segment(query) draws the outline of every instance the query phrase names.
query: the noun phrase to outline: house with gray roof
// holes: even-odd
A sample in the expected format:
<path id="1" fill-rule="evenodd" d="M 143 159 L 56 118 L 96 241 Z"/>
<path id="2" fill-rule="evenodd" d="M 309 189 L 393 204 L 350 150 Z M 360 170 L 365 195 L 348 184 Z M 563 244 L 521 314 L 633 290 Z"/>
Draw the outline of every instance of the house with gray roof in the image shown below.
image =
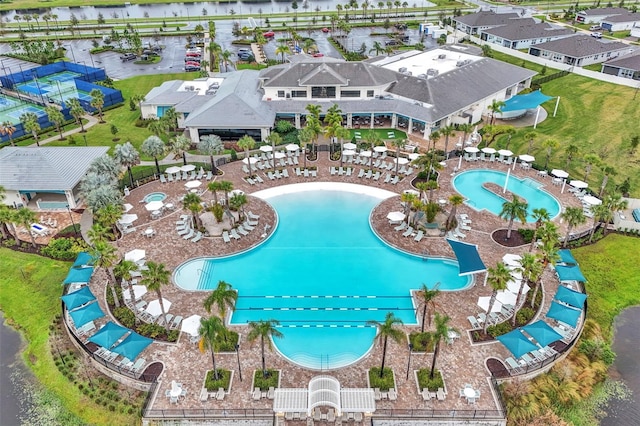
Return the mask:
<path id="1" fill-rule="evenodd" d="M 615 42 L 603 41 L 590 36 L 581 34 L 572 36 L 549 42 L 534 45 L 529 48 L 529 54 L 557 62 L 573 66 L 584 66 L 607 61 L 630 52 L 630 46 L 620 42 Z"/>
<path id="2" fill-rule="evenodd" d="M 6 197 L 3 204 L 15 207 L 27 206 L 31 208 L 46 210 L 52 210 L 74 208 L 81 204 L 79 185 L 93 161 L 107 152 L 109 147 L 11 147 L 0 149 L 0 186 L 4 187 Z"/>
<path id="3" fill-rule="evenodd" d="M 625 14 L 616 15 L 608 17 L 601 22 L 600 25 L 604 30 L 612 32 L 630 30 L 635 27 L 640 27 L 640 13 L 627 13 Z"/>
<path id="4" fill-rule="evenodd" d="M 489 11 L 481 10 L 481 11 L 452 18 L 457 30 L 458 30 L 471 35 L 479 35 L 481 31 L 491 28 L 508 24 L 511 21 L 521 19 L 520 15 L 516 13 L 497 13 L 493 11 Z M 532 18 L 526 18 L 525 21 L 534 22 Z"/>
<path id="5" fill-rule="evenodd" d="M 599 24 L 605 19 L 612 16 L 617 15 L 626 14 L 630 12 L 627 9 L 615 7 L 608 7 L 604 8 L 597 8 L 589 9 L 581 11 L 576 14 L 576 20 L 578 23 L 589 24 L 596 23 L 594 24 Z"/>
<path id="6" fill-rule="evenodd" d="M 602 66 L 601 72 L 603 73 L 636 80 L 640 80 L 640 48 L 631 53 L 617 58 L 611 61 L 605 62 Z"/>
<path id="7" fill-rule="evenodd" d="M 574 31 L 568 28 L 561 27 L 557 27 L 545 22 L 538 23 L 520 22 L 525 20 L 523 20 L 517 19 L 505 25 L 482 30 L 480 34 L 480 38 L 490 43 L 496 44 L 513 49 L 524 49 L 536 44 L 547 42 L 575 35 Z"/>

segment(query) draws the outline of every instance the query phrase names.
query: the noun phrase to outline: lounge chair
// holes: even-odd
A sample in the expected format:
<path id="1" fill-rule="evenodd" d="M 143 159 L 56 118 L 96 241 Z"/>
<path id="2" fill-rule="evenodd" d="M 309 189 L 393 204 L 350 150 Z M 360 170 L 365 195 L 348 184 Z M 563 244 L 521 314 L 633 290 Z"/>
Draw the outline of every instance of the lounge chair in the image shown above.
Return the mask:
<path id="1" fill-rule="evenodd" d="M 245 223 L 252 227 L 254 227 L 258 226 L 258 224 L 257 220 L 246 219 Z M 246 225 L 245 228 L 245 229 L 250 230 Z"/>
<path id="2" fill-rule="evenodd" d="M 253 186 L 257 183 L 252 179 L 248 177 L 247 178 L 246 176 L 245 181 L 248 183 Z"/>
<path id="3" fill-rule="evenodd" d="M 358 178 L 362 178 L 365 174 L 365 170 L 364 169 L 360 169 L 358 176 Z"/>
<path id="4" fill-rule="evenodd" d="M 344 176 L 345 171 L 343 167 L 339 167 L 338 171 L 338 175 L 342 176 L 343 174 Z"/>
<path id="5" fill-rule="evenodd" d="M 230 238 L 228 233 L 227 231 L 223 231 L 222 236 L 223 240 L 225 243 L 229 243 L 230 242 Z"/>
<path id="6" fill-rule="evenodd" d="M 282 170 L 282 176 L 286 178 L 289 178 L 288 170 L 286 168 Z"/>
<path id="7" fill-rule="evenodd" d="M 420 242 L 424 235 L 424 232 L 421 230 L 419 230 L 415 238 L 413 239 L 417 242 Z"/>
<path id="8" fill-rule="evenodd" d="M 187 234 L 183 236 L 183 239 L 187 240 L 193 238 L 195 234 L 194 230 L 192 229 L 191 228 Z"/>
<path id="9" fill-rule="evenodd" d="M 177 329 L 178 325 L 179 327 L 183 319 L 183 317 L 179 315 L 175 317 L 174 318 L 170 326 L 170 329 Z"/>
<path id="10" fill-rule="evenodd" d="M 374 400 L 378 401 L 382 399 L 382 397 L 381 393 L 380 388 L 374 388 Z"/>
<path id="11" fill-rule="evenodd" d="M 521 365 L 516 362 L 512 357 L 509 357 L 505 359 L 505 361 L 509 366 L 510 368 L 516 372 L 518 372 L 522 371 L 522 369 Z"/>
<path id="12" fill-rule="evenodd" d="M 189 180 L 195 180 L 196 178 L 196 173 L 195 171 L 191 171 L 189 178 Z"/>
<path id="13" fill-rule="evenodd" d="M 527 365 L 532 365 L 538 363 L 538 361 L 534 359 L 528 354 L 527 355 L 526 353 L 522 355 L 521 358 Z"/>
<path id="14" fill-rule="evenodd" d="M 133 365 L 131 368 L 131 371 L 136 372 L 142 371 L 146 363 L 146 360 L 143 358 L 139 358 Z"/>
<path id="15" fill-rule="evenodd" d="M 473 229 L 467 225 L 460 225 L 459 228 L 463 230 L 469 231 Z"/>
<path id="16" fill-rule="evenodd" d="M 353 171 L 352 167 L 347 167 L 346 170 L 346 176 L 350 176 L 352 175 L 352 171 Z"/>
<path id="17" fill-rule="evenodd" d="M 376 171 L 375 175 L 373 176 L 373 180 L 376 181 L 378 181 L 379 180 L 381 175 L 380 171 Z"/>
<path id="18" fill-rule="evenodd" d="M 276 176 L 270 171 L 267 172 L 267 178 L 268 176 L 269 180 L 275 180 Z"/>
<path id="19" fill-rule="evenodd" d="M 235 229 L 231 229 L 229 233 L 231 237 L 237 240 L 239 240 L 241 237 L 237 232 Z"/>
<path id="20" fill-rule="evenodd" d="M 310 176 L 309 171 L 308 169 L 304 169 L 304 177 L 307 178 Z"/>
<path id="21" fill-rule="evenodd" d="M 405 222 L 402 222 L 402 223 L 394 228 L 395 231 L 401 231 L 405 229 L 406 229 L 407 225 Z"/>
<path id="22" fill-rule="evenodd" d="M 254 178 L 256 182 L 260 183 L 264 183 L 264 181 L 260 176 L 256 175 L 255 178 Z"/>
<path id="23" fill-rule="evenodd" d="M 310 176 L 315 178 L 316 176 L 317 178 L 317 170 L 310 170 Z"/>
<path id="24" fill-rule="evenodd" d="M 241 224 L 237 227 L 237 231 L 240 235 L 245 236 L 249 235 L 248 234 L 248 233 Z"/>
<path id="25" fill-rule="evenodd" d="M 196 243 L 200 241 L 203 237 L 203 236 L 202 232 L 198 231 L 195 236 L 191 240 L 191 242 Z"/>
<path id="26" fill-rule="evenodd" d="M 203 178 L 204 174 L 204 172 L 202 168 L 198 171 L 198 172 L 196 176 L 196 179 L 199 180 Z"/>
<path id="27" fill-rule="evenodd" d="M 174 178 L 172 174 L 167 174 L 167 181 L 169 182 L 173 182 L 174 180 Z"/>
<path id="28" fill-rule="evenodd" d="M 260 388 L 256 387 L 255 387 L 253 392 L 252 393 L 252 399 L 255 400 L 260 400 L 261 398 L 261 393 Z"/>
<path id="29" fill-rule="evenodd" d="M 424 401 L 429 401 L 431 398 L 431 394 L 427 388 L 423 388 L 421 395 Z"/>
<path id="30" fill-rule="evenodd" d="M 275 393 L 275 387 L 269 387 L 267 394 L 267 398 L 270 399 L 274 399 Z"/>
<path id="31" fill-rule="evenodd" d="M 437 393 L 436 391 L 436 396 L 438 401 L 442 401 L 445 400 L 446 396 L 445 392 L 444 392 L 443 388 L 438 388 Z"/>
<path id="32" fill-rule="evenodd" d="M 208 171 L 206 176 L 206 180 L 208 181 L 212 180 L 213 176 L 212 171 Z"/>
<path id="33" fill-rule="evenodd" d="M 473 316 L 468 316 L 467 318 L 471 325 L 473 329 L 480 329 L 481 327 L 479 323 L 475 317 Z"/>
<path id="34" fill-rule="evenodd" d="M 391 182 L 392 185 L 396 185 L 399 181 L 399 177 L 397 176 L 395 176 Z"/>
<path id="35" fill-rule="evenodd" d="M 260 216 L 258 215 L 253 214 L 252 211 L 247 211 L 247 217 L 250 219 L 255 220 L 259 220 Z"/>
<path id="36" fill-rule="evenodd" d="M 167 183 L 167 182 L 166 178 L 164 174 L 160 174 L 160 178 L 159 176 L 161 183 L 164 183 L 162 184 L 166 183 Z"/>
<path id="37" fill-rule="evenodd" d="M 178 235 L 183 236 L 189 233 L 189 231 L 192 231 L 192 229 L 188 227 L 184 227 L 184 228 L 178 230 Z"/>
<path id="38" fill-rule="evenodd" d="M 279 170 L 277 170 L 274 172 L 274 176 L 278 179 L 281 179 L 282 177 L 282 175 Z"/>
<path id="39" fill-rule="evenodd" d="M 413 234 L 414 230 L 415 229 L 411 226 L 409 226 L 402 235 L 405 237 L 411 236 Z"/>
<path id="40" fill-rule="evenodd" d="M 222 389 L 221 386 L 216 393 L 216 400 L 223 400 L 225 396 L 225 392 L 223 387 Z"/>
<path id="41" fill-rule="evenodd" d="M 330 174 L 333 176 L 337 174 L 337 170 L 335 166 L 331 166 L 330 169 Z"/>
<path id="42" fill-rule="evenodd" d="M 395 389 L 394 388 L 390 388 L 388 394 L 388 398 L 390 401 L 394 401 L 397 400 L 397 393 Z"/>
<path id="43" fill-rule="evenodd" d="M 301 171 L 299 167 L 296 167 L 295 170 L 296 176 L 300 177 L 302 175 Z"/>
<path id="44" fill-rule="evenodd" d="M 245 221 L 242 225 L 245 230 L 250 232 L 251 231 L 255 229 L 255 227 L 249 224 L 248 221 Z"/>

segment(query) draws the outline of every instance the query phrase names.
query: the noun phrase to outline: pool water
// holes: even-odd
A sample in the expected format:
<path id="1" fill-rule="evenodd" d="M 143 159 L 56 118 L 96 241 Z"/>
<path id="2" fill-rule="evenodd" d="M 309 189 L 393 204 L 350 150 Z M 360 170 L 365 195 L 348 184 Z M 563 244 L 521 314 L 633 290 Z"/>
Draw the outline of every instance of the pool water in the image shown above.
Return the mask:
<path id="1" fill-rule="evenodd" d="M 371 348 L 376 329 L 365 325 L 368 320 L 383 321 L 387 312 L 392 312 L 406 324 L 416 324 L 410 289 L 420 289 L 422 282 L 432 288 L 439 281 L 441 291 L 461 290 L 470 284 L 471 278 L 458 276 L 458 264 L 454 260 L 417 257 L 391 248 L 382 242 L 372 231 L 369 224 L 370 211 L 382 200 L 373 196 L 339 191 L 308 191 L 274 196 L 268 199 L 279 215 L 279 224 L 272 237 L 258 248 L 245 253 L 224 258 L 202 258 L 189 260 L 174 271 L 174 280 L 179 287 L 189 290 L 211 290 L 223 279 L 239 291 L 239 297 L 230 324 L 245 324 L 249 321 L 279 319 L 284 339 L 274 339 L 275 348 L 283 355 L 297 364 L 314 369 L 338 368 L 353 363 L 366 354 Z"/>
<path id="2" fill-rule="evenodd" d="M 463 172 L 454 177 L 452 183 L 456 191 L 468 200 L 464 203 L 477 210 L 487 210 L 496 215 L 500 214 L 504 202 L 510 200 L 484 188 L 483 184 L 489 182 L 504 187 L 507 173 L 492 170 L 478 169 Z M 527 222 L 534 222 L 532 215 L 533 210 L 537 208 L 545 208 L 552 219 L 560 213 L 560 205 L 556 198 L 542 189 L 542 184 L 535 180 L 528 178 L 521 179 L 510 173 L 507 185 L 507 190 L 525 200 L 528 204 L 528 210 Z"/>
<path id="3" fill-rule="evenodd" d="M 167 197 L 168 196 L 164 193 L 158 192 L 152 192 L 154 193 L 147 194 L 144 198 L 145 203 L 149 203 L 153 201 L 164 201 Z"/>

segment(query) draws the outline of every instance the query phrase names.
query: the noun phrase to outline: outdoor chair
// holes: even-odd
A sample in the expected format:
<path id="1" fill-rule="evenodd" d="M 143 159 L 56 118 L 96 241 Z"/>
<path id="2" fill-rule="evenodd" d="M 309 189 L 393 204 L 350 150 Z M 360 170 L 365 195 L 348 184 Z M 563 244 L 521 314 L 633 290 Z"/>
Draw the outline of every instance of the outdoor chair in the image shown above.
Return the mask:
<path id="1" fill-rule="evenodd" d="M 229 243 L 230 242 L 230 238 L 228 233 L 227 231 L 223 231 L 222 236 L 223 240 L 225 243 Z"/>
<path id="2" fill-rule="evenodd" d="M 196 179 L 198 180 L 202 179 L 203 175 L 204 175 L 204 171 L 201 169 L 200 169 L 197 174 Z"/>
<path id="3" fill-rule="evenodd" d="M 350 176 L 352 175 L 352 171 L 353 171 L 352 167 L 347 167 L 346 170 L 346 176 Z"/>
<path id="4" fill-rule="evenodd" d="M 397 176 L 395 176 L 391 182 L 392 185 L 396 185 L 399 181 L 399 177 Z"/>
<path id="5" fill-rule="evenodd" d="M 260 176 L 256 175 L 254 178 L 257 183 L 264 183 L 264 181 Z"/>
<path id="6" fill-rule="evenodd" d="M 388 393 L 388 397 L 390 401 L 394 401 L 397 400 L 397 393 L 395 389 L 394 388 L 390 388 Z"/>
<path id="7" fill-rule="evenodd" d="M 421 395 L 424 401 L 429 401 L 431 398 L 431 394 L 427 388 L 423 388 Z"/>
<path id="8" fill-rule="evenodd" d="M 240 235 L 245 236 L 249 235 L 248 234 L 248 233 L 241 224 L 237 227 L 237 231 Z"/>
<path id="9" fill-rule="evenodd" d="M 299 167 L 296 167 L 295 170 L 296 176 L 300 177 L 302 174 Z"/>
<path id="10" fill-rule="evenodd" d="M 424 232 L 421 230 L 419 230 L 415 238 L 414 237 L 414 241 L 419 242 L 421 241 L 424 235 Z"/>
<path id="11" fill-rule="evenodd" d="M 413 226 L 412 228 L 410 225 L 402 235 L 405 237 L 411 236 L 413 234 L 414 230 Z"/>
<path id="12" fill-rule="evenodd" d="M 400 231 L 404 230 L 407 226 L 408 225 L 404 222 L 402 222 L 402 223 L 394 228 L 395 231 Z"/>
<path id="13" fill-rule="evenodd" d="M 286 168 L 281 171 L 283 172 L 281 172 L 283 177 L 288 178 L 289 178 L 289 175 L 287 170 Z"/>
<path id="14" fill-rule="evenodd" d="M 261 393 L 260 388 L 256 387 L 255 387 L 253 392 L 252 393 L 252 399 L 255 400 L 260 400 L 261 398 Z"/>
<path id="15" fill-rule="evenodd" d="M 170 326 L 170 329 L 177 329 L 178 325 L 179 327 L 183 319 L 183 317 L 179 315 L 177 316 L 175 316 Z"/>
<path id="16" fill-rule="evenodd" d="M 167 181 L 164 174 L 160 174 L 160 178 L 159 176 L 161 183 L 165 184 L 163 183 L 167 183 Z"/>
<path id="17" fill-rule="evenodd" d="M 195 236 L 191 240 L 191 242 L 196 243 L 200 241 L 203 237 L 203 236 L 202 232 L 198 231 Z"/>
<path id="18" fill-rule="evenodd" d="M 172 174 L 167 174 L 166 180 L 168 181 L 166 182 L 173 182 L 174 180 L 174 178 Z"/>
<path id="19" fill-rule="evenodd" d="M 364 169 L 360 169 L 359 173 L 357 177 L 360 178 L 361 178 L 365 175 L 365 171 Z"/>
<path id="20" fill-rule="evenodd" d="M 310 172 L 310 176 L 313 177 L 317 177 L 317 171 L 315 170 L 311 170 Z"/>
<path id="21" fill-rule="evenodd" d="M 206 176 L 206 180 L 208 180 L 208 181 L 212 179 L 213 177 L 212 171 L 208 171 Z"/>
<path id="22" fill-rule="evenodd" d="M 473 329 L 480 329 L 481 327 L 480 325 L 474 316 L 468 316 L 467 318 L 471 325 Z"/>
<path id="23" fill-rule="evenodd" d="M 331 176 L 333 176 L 337 174 L 337 170 L 335 166 L 331 166 L 330 168 L 330 172 Z"/>
<path id="24" fill-rule="evenodd" d="M 382 399 L 382 394 L 381 396 L 380 388 L 374 388 L 374 400 L 378 401 Z"/>
<path id="25" fill-rule="evenodd" d="M 260 216 L 258 215 L 253 214 L 252 211 L 247 211 L 247 217 L 250 219 L 255 220 L 259 220 Z"/>
<path id="26" fill-rule="evenodd" d="M 216 393 L 216 400 L 223 400 L 225 396 L 225 393 L 224 388 L 220 387 Z"/>
<path id="27" fill-rule="evenodd" d="M 193 229 L 189 229 L 189 232 L 185 235 L 183 237 L 185 240 L 193 238 L 195 234 Z"/>
<path id="28" fill-rule="evenodd" d="M 242 237 L 237 233 L 238 232 L 234 229 L 231 229 L 230 232 L 230 236 L 235 239 L 238 240 Z"/>

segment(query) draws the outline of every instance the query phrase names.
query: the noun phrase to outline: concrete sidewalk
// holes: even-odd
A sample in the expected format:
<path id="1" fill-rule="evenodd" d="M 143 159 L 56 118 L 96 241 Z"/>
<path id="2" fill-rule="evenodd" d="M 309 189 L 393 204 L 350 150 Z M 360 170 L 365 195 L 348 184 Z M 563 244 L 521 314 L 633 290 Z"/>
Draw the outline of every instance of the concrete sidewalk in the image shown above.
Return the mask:
<path id="1" fill-rule="evenodd" d="M 88 121 L 84 126 L 85 130 L 99 123 L 99 119 L 88 114 L 81 117 Z M 41 146 L 50 142 L 56 141 L 60 141 L 60 135 L 55 135 L 57 136 L 52 137 L 39 141 L 39 143 Z M 66 136 L 72 135 L 76 133 L 80 133 L 82 129 L 81 126 L 68 131 L 63 132 L 63 137 L 68 137 Z M 38 146 L 35 143 L 29 146 Z"/>

